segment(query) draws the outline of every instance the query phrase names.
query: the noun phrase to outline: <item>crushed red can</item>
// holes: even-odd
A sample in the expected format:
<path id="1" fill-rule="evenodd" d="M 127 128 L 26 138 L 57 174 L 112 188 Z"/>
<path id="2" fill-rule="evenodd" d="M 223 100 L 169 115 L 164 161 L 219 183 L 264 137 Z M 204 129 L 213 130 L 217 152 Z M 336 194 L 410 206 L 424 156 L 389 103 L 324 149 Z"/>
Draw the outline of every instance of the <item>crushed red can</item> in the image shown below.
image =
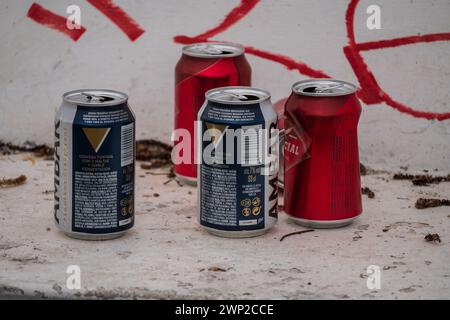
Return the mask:
<path id="1" fill-rule="evenodd" d="M 173 153 L 174 171 L 179 178 L 185 182 L 195 184 L 197 177 L 197 165 L 195 159 L 195 137 L 194 124 L 198 113 L 205 99 L 205 93 L 211 89 L 227 86 L 251 86 L 251 68 L 244 54 L 244 48 L 238 44 L 213 42 L 215 43 L 199 43 L 183 46 L 182 56 L 175 67 L 175 130 L 180 129 L 187 130 L 191 137 L 190 144 L 176 137 L 174 139 L 174 150 L 182 150 Z M 183 148 L 177 147 L 178 143 L 183 143 Z"/>
<path id="2" fill-rule="evenodd" d="M 312 79 L 295 83 L 292 88 L 292 92 L 285 106 L 285 138 L 284 161 L 285 170 L 284 187 L 284 210 L 294 221 L 303 226 L 319 228 L 329 228 L 345 226 L 351 223 L 362 211 L 357 128 L 361 110 L 361 106 L 356 96 L 356 86 L 343 81 L 330 79 Z"/>

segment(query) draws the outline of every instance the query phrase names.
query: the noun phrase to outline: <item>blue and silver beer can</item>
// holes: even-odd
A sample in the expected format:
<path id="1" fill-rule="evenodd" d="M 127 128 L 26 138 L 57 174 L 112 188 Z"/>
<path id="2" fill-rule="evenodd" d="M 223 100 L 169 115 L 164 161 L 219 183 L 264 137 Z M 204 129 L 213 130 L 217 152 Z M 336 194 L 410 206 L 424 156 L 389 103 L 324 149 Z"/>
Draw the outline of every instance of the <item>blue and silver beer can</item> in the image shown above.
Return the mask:
<path id="1" fill-rule="evenodd" d="M 260 235 L 269 230 L 277 222 L 278 184 L 278 133 L 276 127 L 277 115 L 272 105 L 269 92 L 251 87 L 221 87 L 206 92 L 206 99 L 198 114 L 197 131 L 198 189 L 198 223 L 212 234 L 225 237 L 250 237 Z"/>
<path id="2" fill-rule="evenodd" d="M 89 90 L 74 90 L 63 95 L 63 102 L 55 116 L 55 165 L 54 178 L 55 194 L 54 217 L 57 227 L 69 236 L 89 240 L 101 240 L 119 237 L 134 225 L 135 165 L 135 117 L 128 104 L 127 94 L 110 90 Z"/>

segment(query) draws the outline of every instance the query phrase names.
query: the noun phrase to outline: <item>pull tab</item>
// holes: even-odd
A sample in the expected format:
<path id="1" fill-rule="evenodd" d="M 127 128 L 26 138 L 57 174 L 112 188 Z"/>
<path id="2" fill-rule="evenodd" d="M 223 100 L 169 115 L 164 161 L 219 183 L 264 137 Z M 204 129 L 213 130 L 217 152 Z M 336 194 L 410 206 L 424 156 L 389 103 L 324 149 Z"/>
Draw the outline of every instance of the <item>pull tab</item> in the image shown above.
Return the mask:
<path id="1" fill-rule="evenodd" d="M 90 102 L 106 102 L 114 100 L 114 98 L 106 96 L 98 96 L 90 94 L 82 93 L 81 94 L 86 97 L 86 99 Z"/>
<path id="2" fill-rule="evenodd" d="M 234 53 L 232 51 L 222 50 L 218 48 L 208 45 L 204 46 L 206 47 L 200 48 L 200 51 L 203 51 L 201 52 L 211 55 L 221 55 Z"/>
<path id="3" fill-rule="evenodd" d="M 242 95 L 230 92 L 224 92 L 224 94 L 229 96 L 235 99 L 232 100 L 248 101 L 246 100 L 248 100 L 247 95 Z"/>
<path id="4" fill-rule="evenodd" d="M 246 94 L 242 96 L 246 99 L 243 101 L 251 101 L 258 100 L 259 98 L 258 96 L 254 95 L 249 95 Z"/>
<path id="5" fill-rule="evenodd" d="M 333 85 L 325 85 L 309 87 L 303 89 L 303 92 L 312 93 L 331 93 L 336 89 L 341 87 L 344 85 L 341 83 Z"/>
<path id="6" fill-rule="evenodd" d="M 208 46 L 205 47 L 204 50 L 205 53 L 213 55 L 218 55 L 222 54 L 222 50 L 218 49 L 208 45 Z"/>

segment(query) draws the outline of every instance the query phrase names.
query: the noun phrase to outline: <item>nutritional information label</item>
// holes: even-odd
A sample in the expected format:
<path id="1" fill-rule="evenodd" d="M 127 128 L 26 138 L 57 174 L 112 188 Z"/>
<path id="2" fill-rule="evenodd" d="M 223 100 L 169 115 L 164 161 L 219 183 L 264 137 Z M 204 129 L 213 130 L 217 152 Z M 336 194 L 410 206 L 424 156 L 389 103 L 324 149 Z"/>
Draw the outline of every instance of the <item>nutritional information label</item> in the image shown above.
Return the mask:
<path id="1" fill-rule="evenodd" d="M 102 112 L 96 111 L 88 112 L 83 115 L 83 120 L 86 125 L 111 124 L 113 124 L 129 120 L 129 116 L 128 111 L 120 109 L 122 110 L 108 111 Z"/>
<path id="2" fill-rule="evenodd" d="M 237 176 L 237 172 L 233 170 L 210 167 L 203 165 L 201 168 L 202 183 L 201 188 L 201 220 L 208 223 L 226 226 L 236 226 L 236 210 L 237 192 L 236 188 Z"/>
<path id="3" fill-rule="evenodd" d="M 97 229 L 112 228 L 116 227 L 118 222 L 117 209 L 117 171 L 107 172 L 85 172 L 75 171 L 74 178 L 74 227 L 86 229 Z"/>

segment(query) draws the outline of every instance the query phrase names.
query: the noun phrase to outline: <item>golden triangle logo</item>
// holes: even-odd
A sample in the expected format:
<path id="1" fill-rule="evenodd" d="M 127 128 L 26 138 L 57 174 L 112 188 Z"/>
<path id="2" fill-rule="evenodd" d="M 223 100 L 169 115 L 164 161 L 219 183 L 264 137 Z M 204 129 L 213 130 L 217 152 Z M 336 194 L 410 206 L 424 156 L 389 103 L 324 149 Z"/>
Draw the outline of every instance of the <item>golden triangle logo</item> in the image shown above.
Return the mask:
<path id="1" fill-rule="evenodd" d="M 212 123 L 210 123 L 206 122 L 206 126 L 208 130 L 210 130 L 211 137 L 211 141 L 214 145 L 218 145 L 219 143 L 222 139 L 221 139 L 224 133 L 228 126 L 227 125 L 223 125 Z M 220 131 L 221 133 L 220 135 L 216 130 Z"/>
<path id="2" fill-rule="evenodd" d="M 112 128 L 82 128 L 82 129 L 86 136 L 89 142 L 95 151 L 97 153 L 107 136 L 111 129 Z"/>

